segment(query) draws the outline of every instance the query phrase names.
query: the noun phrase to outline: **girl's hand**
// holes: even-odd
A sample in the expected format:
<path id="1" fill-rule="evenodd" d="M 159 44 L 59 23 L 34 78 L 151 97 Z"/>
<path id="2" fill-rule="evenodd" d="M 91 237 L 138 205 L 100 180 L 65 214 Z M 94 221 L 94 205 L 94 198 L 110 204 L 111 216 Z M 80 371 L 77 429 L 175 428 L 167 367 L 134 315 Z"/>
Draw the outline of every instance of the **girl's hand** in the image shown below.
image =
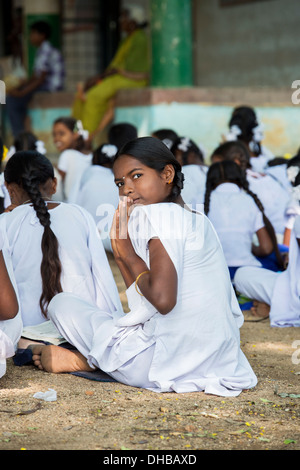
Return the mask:
<path id="1" fill-rule="evenodd" d="M 136 256 L 135 252 L 130 239 L 128 231 L 128 223 L 131 212 L 133 208 L 133 201 L 129 198 L 125 197 L 120 200 L 119 205 L 114 215 L 112 226 L 110 233 L 111 244 L 116 261 L 124 261 L 132 256 Z"/>

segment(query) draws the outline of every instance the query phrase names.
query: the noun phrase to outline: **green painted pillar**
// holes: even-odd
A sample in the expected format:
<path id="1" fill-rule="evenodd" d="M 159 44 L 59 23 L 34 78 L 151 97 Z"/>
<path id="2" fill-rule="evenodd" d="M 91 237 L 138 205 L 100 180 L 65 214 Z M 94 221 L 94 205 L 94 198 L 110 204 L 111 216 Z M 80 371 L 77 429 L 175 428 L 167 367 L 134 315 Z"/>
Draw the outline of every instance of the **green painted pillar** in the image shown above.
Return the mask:
<path id="1" fill-rule="evenodd" d="M 152 86 L 161 87 L 169 87 L 192 86 L 193 82 L 192 37 L 192 15 L 191 6 L 192 0 L 150 0 L 151 26 L 152 60 Z"/>
<path id="2" fill-rule="evenodd" d="M 42 20 L 48 22 L 52 29 L 52 35 L 49 41 L 60 50 L 61 44 L 61 30 L 60 7 L 60 0 L 24 0 L 24 17 L 25 45 L 26 43 L 25 51 L 26 55 L 25 56 L 26 64 L 29 74 L 31 74 L 36 50 L 30 43 L 29 39 L 30 27 L 34 22 Z"/>

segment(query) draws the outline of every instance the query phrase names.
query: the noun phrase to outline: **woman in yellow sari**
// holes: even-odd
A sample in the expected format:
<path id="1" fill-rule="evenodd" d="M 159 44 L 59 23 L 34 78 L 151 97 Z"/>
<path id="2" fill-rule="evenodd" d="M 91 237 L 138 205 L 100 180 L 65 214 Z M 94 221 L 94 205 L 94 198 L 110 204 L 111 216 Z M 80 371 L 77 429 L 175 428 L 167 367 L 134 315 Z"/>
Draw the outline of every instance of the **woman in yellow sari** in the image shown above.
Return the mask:
<path id="1" fill-rule="evenodd" d="M 122 31 L 127 35 L 121 42 L 115 55 L 107 69 L 101 77 L 97 77 L 87 81 L 84 90 L 79 90 L 74 102 L 72 114 L 74 118 L 81 120 L 84 128 L 89 131 L 91 140 L 106 127 L 113 118 L 114 112 L 114 99 L 117 92 L 121 89 L 143 87 L 147 85 L 149 76 L 149 47 L 147 35 L 143 29 L 141 12 L 136 7 L 122 11 L 120 18 L 120 26 Z"/>

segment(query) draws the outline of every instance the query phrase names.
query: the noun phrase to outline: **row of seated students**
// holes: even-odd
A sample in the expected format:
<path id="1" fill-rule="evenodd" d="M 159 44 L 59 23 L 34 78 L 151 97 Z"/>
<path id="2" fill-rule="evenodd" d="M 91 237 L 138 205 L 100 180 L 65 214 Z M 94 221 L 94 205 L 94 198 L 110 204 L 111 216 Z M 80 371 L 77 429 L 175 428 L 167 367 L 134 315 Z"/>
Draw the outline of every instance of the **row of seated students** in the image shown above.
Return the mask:
<path id="1" fill-rule="evenodd" d="M 136 129 L 129 125 L 112 127 L 108 143 L 91 153 L 84 148 L 85 132 L 78 122 L 64 117 L 53 124 L 53 138 L 61 152 L 56 169 L 39 153 L 18 152 L 8 159 L 4 172 L 5 188 L 9 190 L 10 204 L 0 219 L 3 236 L 3 251 L 6 255 L 6 265 L 16 291 L 21 311 L 22 327 L 47 322 L 49 315 L 59 331 L 76 347 L 75 359 L 70 350 L 62 363 L 62 368 L 101 368 L 122 382 L 160 391 L 214 390 L 217 394 L 239 394 L 242 389 L 256 385 L 255 375 L 240 349 L 236 350 L 236 377 L 230 369 L 220 372 L 216 359 L 208 371 L 207 362 L 225 340 L 228 359 L 232 354 L 231 341 L 238 338 L 237 330 L 242 324 L 241 314 L 232 285 L 241 293 L 259 302 L 254 310 L 254 315 L 261 316 L 260 304 L 269 306 L 272 326 L 299 326 L 299 294 L 297 303 L 299 260 L 299 194 L 297 199 L 300 172 L 299 157 L 280 162 L 280 171 L 272 171 L 271 155 L 264 156 L 264 174 L 252 168 L 263 154 L 254 155 L 254 148 L 237 139 L 220 144 L 211 156 L 210 166 L 206 164 L 203 152 L 191 139 L 162 130 L 149 137 L 138 139 Z M 164 357 L 165 367 L 159 372 L 155 365 L 162 350 L 160 339 L 154 340 L 152 327 L 159 325 L 162 341 L 166 340 L 172 347 L 171 335 L 160 321 L 160 316 L 170 318 L 169 326 L 180 343 L 188 327 L 181 324 L 183 313 L 189 312 L 189 325 L 199 320 L 199 331 L 195 332 L 192 354 L 196 354 L 202 322 L 212 323 L 207 317 L 212 307 L 220 316 L 220 325 L 230 324 L 231 334 L 226 339 L 220 330 L 212 347 L 207 345 L 203 359 L 186 361 L 180 366 L 170 355 Z M 138 201 L 142 208 L 132 212 L 142 218 L 144 229 L 137 239 L 110 238 L 110 228 L 124 208 L 118 196 L 126 196 L 129 207 L 131 194 L 138 193 L 137 185 L 141 185 Z M 113 253 L 126 284 L 130 313 L 124 317 L 115 283 L 103 248 Z M 89 348 L 83 347 L 82 325 L 74 332 L 65 317 L 66 311 L 81 312 L 83 307 L 90 319 Z M 197 250 L 190 259 L 183 251 L 182 237 L 192 244 L 196 241 L 189 239 L 191 221 L 187 214 L 197 214 L 197 236 L 203 236 L 201 258 Z M 162 213 L 168 221 L 168 214 L 175 209 L 176 231 L 183 231 L 180 242 L 166 243 L 165 227 L 158 224 Z M 279 318 L 272 297 L 275 285 L 286 291 L 280 298 L 286 302 L 284 318 Z M 192 275 L 191 259 L 196 262 L 198 279 L 203 282 L 202 298 L 206 299 L 200 313 L 196 297 L 200 294 Z M 43 348 L 34 355 L 37 366 L 47 370 L 47 352 Z M 263 197 L 267 182 L 276 184 L 272 204 L 267 205 L 267 194 Z M 102 328 L 111 342 L 102 344 L 100 332 L 94 345 L 94 333 Z M 152 183 L 150 190 L 143 175 L 132 165 L 138 161 Z M 156 293 L 157 283 L 165 287 L 167 306 Z M 213 280 L 206 274 L 211 269 L 215 275 L 217 267 L 220 272 L 212 293 Z M 212 248 L 217 254 L 206 266 L 202 263 Z M 136 331 L 135 347 L 126 339 L 133 327 Z M 224 296 L 212 305 L 216 287 Z M 239 138 L 238 125 L 231 123 L 230 132 Z M 118 132 L 125 129 L 132 134 L 121 141 Z M 49 258 L 52 264 L 53 281 L 49 282 Z M 43 250 L 33 254 L 32 246 L 39 246 L 39 239 Z M 133 266 L 127 261 L 127 251 L 132 251 Z M 127 177 L 134 169 L 135 173 L 128 188 Z M 183 340 L 181 353 L 187 353 L 187 343 Z M 138 378 L 136 372 L 144 363 L 144 371 Z M 153 214 L 143 208 L 153 205 L 155 209 Z M 217 378 L 214 382 L 209 379 L 212 369 Z M 149 270 L 149 250 L 154 258 Z M 280 213 L 283 194 L 285 199 L 284 209 Z M 284 262 L 288 245 L 290 258 Z M 3 322 L 7 329 L 14 321 Z M 268 289 L 264 287 L 264 278 L 268 278 Z M 179 323 L 174 327 L 173 312 Z M 116 349 L 122 339 L 123 349 Z M 180 304 L 187 296 L 188 304 Z M 80 299 L 71 296 L 80 292 Z M 259 269 L 260 277 L 252 272 Z M 28 278 L 29 268 L 34 274 Z M 291 241 L 286 243 L 288 233 Z M 159 244 L 156 239 L 165 241 Z"/>

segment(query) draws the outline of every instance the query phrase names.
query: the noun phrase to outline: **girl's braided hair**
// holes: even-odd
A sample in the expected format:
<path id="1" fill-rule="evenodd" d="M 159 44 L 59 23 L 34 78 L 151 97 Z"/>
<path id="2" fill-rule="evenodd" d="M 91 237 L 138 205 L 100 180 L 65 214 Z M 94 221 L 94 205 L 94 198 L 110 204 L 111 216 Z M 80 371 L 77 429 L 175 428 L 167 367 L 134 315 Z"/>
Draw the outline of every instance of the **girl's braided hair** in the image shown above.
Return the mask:
<path id="1" fill-rule="evenodd" d="M 174 167 L 175 173 L 171 193 L 168 200 L 171 202 L 175 201 L 180 194 L 183 188 L 184 176 L 181 170 L 181 166 L 172 153 L 162 141 L 154 137 L 141 137 L 129 142 L 123 146 L 116 156 L 114 161 L 122 155 L 129 155 L 138 160 L 143 164 L 161 173 L 168 164 L 170 164 Z"/>
<path id="2" fill-rule="evenodd" d="M 272 224 L 265 214 L 263 205 L 257 195 L 249 189 L 249 184 L 244 173 L 241 169 L 239 165 L 232 161 L 228 160 L 217 162 L 211 165 L 207 173 L 206 188 L 204 203 L 204 212 L 207 216 L 209 212 L 210 198 L 211 192 L 219 185 L 226 182 L 234 183 L 244 190 L 247 194 L 251 196 L 262 214 L 265 227 L 271 239 L 279 267 L 283 270 L 284 266 L 283 260 L 279 250 L 275 232 Z"/>
<path id="3" fill-rule="evenodd" d="M 58 241 L 51 227 L 50 213 L 40 191 L 40 186 L 44 184 L 50 179 L 54 179 L 54 172 L 52 164 L 45 156 L 34 151 L 21 151 L 15 153 L 8 161 L 4 173 L 6 183 L 15 183 L 25 191 L 32 202 L 35 211 L 40 223 L 44 228 L 41 244 L 42 254 L 41 270 L 42 286 L 42 293 L 40 299 L 40 307 L 43 315 L 47 318 L 47 307 L 53 296 L 62 291 L 60 279 L 62 269 L 58 251 L 59 250 Z"/>

